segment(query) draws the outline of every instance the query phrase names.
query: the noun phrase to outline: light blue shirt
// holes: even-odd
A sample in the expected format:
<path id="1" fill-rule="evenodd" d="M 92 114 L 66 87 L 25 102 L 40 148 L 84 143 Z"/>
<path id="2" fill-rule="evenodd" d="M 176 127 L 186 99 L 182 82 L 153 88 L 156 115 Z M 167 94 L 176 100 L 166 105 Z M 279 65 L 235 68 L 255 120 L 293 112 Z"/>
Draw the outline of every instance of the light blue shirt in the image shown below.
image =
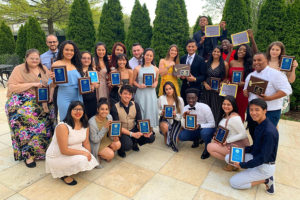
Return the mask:
<path id="1" fill-rule="evenodd" d="M 50 50 L 48 50 L 48 51 L 44 53 L 40 56 L 41 60 L 41 63 L 46 66 L 50 71 L 51 67 L 51 58 L 53 58 L 53 52 Z M 57 57 L 58 51 L 58 49 L 55 53 L 55 58 Z"/>

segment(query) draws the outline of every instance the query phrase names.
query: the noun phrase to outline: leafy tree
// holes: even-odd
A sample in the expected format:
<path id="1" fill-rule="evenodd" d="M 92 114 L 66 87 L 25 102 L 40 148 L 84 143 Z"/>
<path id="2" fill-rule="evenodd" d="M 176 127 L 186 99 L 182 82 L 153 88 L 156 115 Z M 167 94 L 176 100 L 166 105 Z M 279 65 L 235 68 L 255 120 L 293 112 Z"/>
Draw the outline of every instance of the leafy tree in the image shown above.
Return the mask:
<path id="1" fill-rule="evenodd" d="M 27 49 L 29 49 L 34 48 L 39 50 L 41 54 L 47 50 L 45 33 L 44 32 L 41 28 L 39 23 L 38 23 L 37 19 L 33 17 L 29 17 L 28 22 L 26 29 L 26 45 Z"/>
<path id="2" fill-rule="evenodd" d="M 150 24 L 150 19 L 148 10 L 145 4 L 142 6 L 139 1 L 140 0 L 135 0 L 135 2 L 130 18 L 130 23 L 126 40 L 126 44 L 127 48 L 131 48 L 132 44 L 138 42 L 145 48 L 149 47 L 151 42 L 152 32 L 152 28 Z M 130 53 L 131 55 L 131 51 L 127 51 Z"/>
<path id="3" fill-rule="evenodd" d="M 189 36 L 189 26 L 188 22 L 187 15 L 186 5 L 184 0 L 176 0 L 181 10 L 180 12 L 182 13 L 181 17 L 178 18 L 178 23 L 177 25 L 179 30 L 181 30 L 179 38 L 179 41 L 175 43 L 178 45 L 180 53 L 180 55 L 183 55 L 184 53 L 186 41 L 188 40 Z"/>
<path id="4" fill-rule="evenodd" d="M 67 34 L 67 38 L 74 41 L 78 46 L 79 50 L 84 50 L 91 51 L 94 45 L 95 41 L 95 29 L 93 24 L 92 13 L 89 4 L 87 0 L 74 0 L 73 5 L 72 3 L 69 19 L 68 29 Z"/>
<path id="5" fill-rule="evenodd" d="M 285 23 L 283 19 L 285 19 L 286 15 L 286 11 L 285 0 L 266 0 L 264 4 L 262 5 L 259 16 L 258 23 L 256 38 L 257 45 L 258 47 L 261 51 L 265 51 L 267 47 L 271 42 L 276 41 L 281 41 L 283 38 L 283 26 Z"/>
<path id="6" fill-rule="evenodd" d="M 123 42 L 124 44 L 125 37 L 124 24 L 122 10 L 119 0 L 109 0 L 103 4 L 101 17 L 100 18 L 100 23 L 98 29 L 98 31 L 97 40 L 106 43 L 108 51 L 108 53 L 110 53 L 114 43 L 117 42 Z"/>
<path id="7" fill-rule="evenodd" d="M 202 15 L 198 16 L 198 17 L 194 26 L 193 27 L 193 34 L 197 32 L 201 29 L 199 25 L 199 21 Z M 212 20 L 213 19 L 209 16 L 207 16 L 208 18 L 208 25 L 213 25 Z"/>
<path id="8" fill-rule="evenodd" d="M 202 7 L 204 15 L 212 15 L 214 20 L 218 19 L 222 15 L 224 8 L 226 0 L 206 0 L 204 5 Z"/>
<path id="9" fill-rule="evenodd" d="M 12 33 L 10 27 L 9 27 L 3 22 L 1 23 L 0 30 L 0 54 L 13 54 L 15 51 L 15 41 Z"/>
<path id="10" fill-rule="evenodd" d="M 22 24 L 21 27 L 19 29 L 17 37 L 16 46 L 16 47 L 15 51 L 18 56 L 19 56 L 21 62 L 24 59 L 26 51 L 26 40 L 27 42 L 26 36 L 27 32 L 26 27 L 27 27 L 27 23 L 23 26 Z"/>
<path id="11" fill-rule="evenodd" d="M 228 36 L 230 36 L 232 34 L 246 30 L 250 28 L 249 25 L 247 10 L 245 1 L 243 0 L 226 0 L 225 7 L 224 7 L 222 20 L 226 21 L 227 26 L 226 27 L 228 31 Z"/>

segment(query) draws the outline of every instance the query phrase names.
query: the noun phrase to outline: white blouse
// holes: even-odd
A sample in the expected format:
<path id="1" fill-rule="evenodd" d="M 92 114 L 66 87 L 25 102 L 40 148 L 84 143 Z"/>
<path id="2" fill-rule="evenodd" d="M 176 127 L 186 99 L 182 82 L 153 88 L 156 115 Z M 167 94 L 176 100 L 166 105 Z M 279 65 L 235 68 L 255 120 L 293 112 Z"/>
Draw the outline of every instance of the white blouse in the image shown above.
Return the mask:
<path id="1" fill-rule="evenodd" d="M 174 101 L 173 105 L 175 106 L 176 115 L 174 119 L 177 121 L 180 121 L 181 120 L 184 108 L 184 102 L 182 98 L 180 97 L 178 97 L 179 103 L 180 112 L 179 114 L 176 106 Z M 167 99 L 165 95 L 163 95 L 158 98 L 158 104 L 159 114 L 161 117 L 161 114 L 164 108 L 164 105 L 168 105 Z M 174 121 L 171 119 L 166 119 L 171 123 Z"/>

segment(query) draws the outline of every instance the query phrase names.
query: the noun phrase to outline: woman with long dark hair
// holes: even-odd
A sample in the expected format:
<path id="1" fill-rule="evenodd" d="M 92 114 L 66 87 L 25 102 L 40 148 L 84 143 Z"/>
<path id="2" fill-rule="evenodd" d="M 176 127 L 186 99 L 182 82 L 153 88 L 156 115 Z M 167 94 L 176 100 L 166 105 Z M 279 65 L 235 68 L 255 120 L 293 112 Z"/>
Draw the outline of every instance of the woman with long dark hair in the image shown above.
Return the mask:
<path id="1" fill-rule="evenodd" d="M 89 140 L 89 136 L 88 119 L 87 119 L 83 103 L 79 101 L 72 101 L 69 106 L 67 111 L 66 116 L 63 121 L 59 123 L 55 129 L 54 135 L 50 145 L 46 153 L 46 173 L 51 173 L 53 178 L 61 178 L 62 181 L 68 185 L 76 185 L 77 181 L 70 176 L 83 171 L 91 170 L 96 167 L 98 163 L 95 157 L 91 153 L 91 149 Z"/>
<path id="2" fill-rule="evenodd" d="M 184 102 L 182 98 L 178 96 L 175 85 L 171 82 L 167 81 L 163 86 L 163 95 L 160 96 L 158 100 L 158 106 L 160 118 L 159 123 L 160 132 L 164 135 L 164 142 L 173 149 L 173 151 L 177 152 L 178 151 L 177 146 L 177 138 L 180 131 L 181 126 L 181 122 L 180 122 L 182 117 L 184 106 Z M 175 110 L 174 109 L 173 114 L 174 118 L 172 119 L 168 119 L 164 118 L 164 105 L 169 105 L 174 106 Z"/>
<path id="3" fill-rule="evenodd" d="M 227 73 L 228 63 L 223 60 L 222 55 L 222 50 L 220 46 L 218 46 L 214 48 L 212 53 L 207 63 L 207 77 L 206 81 L 202 82 L 205 88 L 203 92 L 202 98 L 202 102 L 210 106 L 211 109 L 216 123 L 221 119 L 221 113 L 222 107 L 221 109 L 222 103 L 224 98 L 223 97 L 219 95 L 219 91 L 216 91 L 211 88 L 211 80 L 215 78 L 219 79 L 219 83 L 221 83 L 225 77 Z"/>
<path id="4" fill-rule="evenodd" d="M 126 47 L 123 43 L 119 42 L 117 42 L 113 45 L 112 52 L 110 62 L 110 66 L 111 70 L 114 70 L 116 68 L 117 62 L 117 56 L 120 54 L 126 54 L 127 50 L 126 52 Z"/>
<path id="5" fill-rule="evenodd" d="M 247 109 L 248 103 L 248 98 L 243 95 L 243 90 L 245 82 L 244 82 L 249 73 L 253 71 L 252 67 L 253 61 L 253 56 L 251 48 L 246 44 L 244 44 L 237 47 L 236 52 L 234 56 L 234 61 L 233 59 L 230 63 L 227 80 L 232 83 L 232 78 L 234 70 L 235 71 L 241 71 L 242 73 L 242 77 L 241 82 L 237 83 L 238 85 L 238 89 L 236 99 L 239 110 L 239 114 L 244 122 L 245 118 L 245 114 Z"/>
<path id="6" fill-rule="evenodd" d="M 69 104 L 73 101 L 79 101 L 83 102 L 82 96 L 79 92 L 78 83 L 78 78 L 81 78 L 83 75 L 82 66 L 80 58 L 80 52 L 76 44 L 72 41 L 68 40 L 60 44 L 59 51 L 57 61 L 53 63 L 52 67 L 56 66 L 60 66 L 64 65 L 67 69 L 68 83 L 58 84 L 57 101 L 58 108 L 60 116 L 60 120 L 63 120 L 65 118 Z"/>

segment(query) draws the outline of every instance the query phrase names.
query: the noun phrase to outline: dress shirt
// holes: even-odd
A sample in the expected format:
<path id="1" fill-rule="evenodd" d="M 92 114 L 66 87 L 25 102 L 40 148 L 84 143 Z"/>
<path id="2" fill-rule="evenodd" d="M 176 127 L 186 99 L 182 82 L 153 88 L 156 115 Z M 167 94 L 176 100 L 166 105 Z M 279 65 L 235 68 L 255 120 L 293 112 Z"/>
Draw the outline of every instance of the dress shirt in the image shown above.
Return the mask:
<path id="1" fill-rule="evenodd" d="M 186 63 L 187 65 L 189 60 L 189 65 L 192 65 L 195 55 L 195 53 L 192 55 L 187 54 L 187 55 Z"/>
<path id="2" fill-rule="evenodd" d="M 248 168 L 252 168 L 256 167 L 265 163 L 274 162 L 275 162 L 277 153 L 279 136 L 278 132 L 276 128 L 271 121 L 267 118 L 255 128 L 255 138 L 252 146 L 250 146 L 245 148 L 245 152 L 253 155 L 253 159 L 248 161 L 249 162 L 241 162 L 240 165 L 241 167 L 246 169 Z"/>
<path id="3" fill-rule="evenodd" d="M 209 106 L 203 103 L 201 103 L 197 102 L 194 107 L 195 107 L 195 110 L 189 110 L 190 106 L 188 105 L 185 106 L 183 112 L 190 111 L 190 114 L 194 114 L 197 115 L 197 124 L 201 125 L 201 128 L 213 128 L 215 127 L 215 123 L 213 115 L 211 110 Z M 182 117 L 181 122 L 182 127 L 185 127 L 185 119 L 183 118 Z"/>
<path id="4" fill-rule="evenodd" d="M 48 50 L 48 51 L 44 53 L 40 56 L 41 62 L 42 64 L 46 66 L 50 71 L 51 67 L 51 60 L 53 57 L 53 52 L 50 50 Z M 58 49 L 55 53 L 54 51 L 55 55 L 55 59 L 57 57 L 58 51 Z"/>
<path id="5" fill-rule="evenodd" d="M 178 97 L 180 111 L 181 111 L 179 114 L 176 106 L 174 101 L 174 103 L 176 114 L 174 119 L 177 121 L 180 121 L 183 113 L 184 107 L 184 102 L 182 98 L 180 97 Z M 164 105 L 168 105 L 167 99 L 165 95 L 163 95 L 159 97 L 158 102 L 159 115 L 161 116 L 161 114 L 164 108 Z M 173 119 L 166 119 L 171 123 L 173 123 Z"/>
<path id="6" fill-rule="evenodd" d="M 141 65 L 142 61 L 142 57 L 139 59 L 135 58 L 137 57 L 132 57 L 129 61 L 129 65 L 132 69 L 133 71 L 134 69 L 134 68 L 138 66 L 139 65 Z M 140 60 L 140 64 L 139 62 Z"/>
<path id="7" fill-rule="evenodd" d="M 249 74 L 246 79 L 245 82 L 244 90 L 246 90 L 251 76 L 253 75 L 254 76 L 265 80 L 269 82 L 268 83 L 265 93 L 266 96 L 271 96 L 275 94 L 279 90 L 283 92 L 287 95 L 293 94 L 292 93 L 292 89 L 290 84 L 288 81 L 286 76 L 284 75 L 279 71 L 268 66 L 260 72 L 255 71 Z M 266 101 L 268 108 L 267 106 L 267 111 L 281 110 L 283 103 L 283 98 L 279 98 L 271 101 Z M 249 99 L 248 97 L 249 102 L 254 99 L 259 97 L 258 96 L 250 92 L 249 93 Z"/>

